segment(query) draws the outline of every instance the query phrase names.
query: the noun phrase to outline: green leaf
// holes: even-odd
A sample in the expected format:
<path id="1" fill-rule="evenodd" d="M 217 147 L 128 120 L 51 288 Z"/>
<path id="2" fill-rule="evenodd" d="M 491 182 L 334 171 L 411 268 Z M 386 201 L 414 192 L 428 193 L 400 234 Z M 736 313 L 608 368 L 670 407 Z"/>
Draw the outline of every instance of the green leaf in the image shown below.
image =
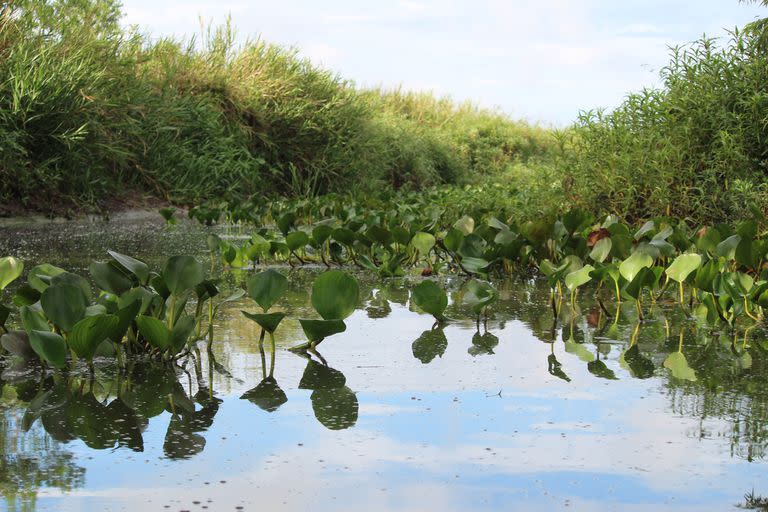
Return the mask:
<path id="1" fill-rule="evenodd" d="M 628 258 L 619 265 L 619 272 L 628 282 L 632 282 L 642 268 L 652 267 L 654 260 L 649 255 L 638 252 L 635 252 Z"/>
<path id="2" fill-rule="evenodd" d="M 741 235 L 732 235 L 717 245 L 716 248 L 715 253 L 719 256 L 726 258 L 727 260 L 731 260 L 735 259 L 735 253 L 738 246 L 741 240 Z"/>
<path id="3" fill-rule="evenodd" d="M 296 251 L 306 246 L 310 241 L 309 237 L 305 232 L 301 231 L 295 231 L 286 235 L 286 243 L 291 251 Z"/>
<path id="4" fill-rule="evenodd" d="M 41 293 L 50 285 L 51 278 L 59 274 L 66 272 L 64 269 L 45 263 L 34 267 L 29 271 L 27 279 L 30 286 L 34 289 Z"/>
<path id="5" fill-rule="evenodd" d="M 146 285 L 148 282 L 150 273 L 149 268 L 146 263 L 132 257 L 112 251 L 108 251 L 108 254 L 118 263 L 137 278 L 141 285 Z"/>
<path id="6" fill-rule="evenodd" d="M 291 228 L 294 224 L 296 220 L 296 213 L 290 212 L 277 219 L 276 223 L 283 235 L 287 235 Z"/>
<path id="7" fill-rule="evenodd" d="M 417 232 L 410 241 L 410 245 L 417 251 L 421 257 L 426 257 L 435 245 L 436 241 L 435 237 L 432 234 L 423 232 Z"/>
<path id="8" fill-rule="evenodd" d="M 589 256 L 591 259 L 599 263 L 604 262 L 609 255 L 611 251 L 612 246 L 612 242 L 610 237 L 606 237 L 601 239 L 595 244 L 590 253 Z"/>
<path id="9" fill-rule="evenodd" d="M 93 357 L 98 346 L 115 330 L 119 323 L 119 318 L 114 315 L 97 315 L 80 320 L 72 329 L 67 339 L 69 346 L 77 355 L 90 361 Z"/>
<path id="10" fill-rule="evenodd" d="M 444 319 L 444 312 L 448 304 L 447 296 L 444 290 L 433 281 L 427 279 L 412 289 L 412 298 L 414 303 L 422 310 L 432 315 L 439 320 Z"/>
<path id="11" fill-rule="evenodd" d="M 570 273 L 565 276 L 565 284 L 569 291 L 573 292 L 577 288 L 589 282 L 591 279 L 590 273 L 594 270 L 594 267 L 590 265 L 586 265 L 580 269 Z"/>
<path id="12" fill-rule="evenodd" d="M 272 333 L 276 330 L 280 323 L 285 317 L 285 313 L 280 312 L 259 314 L 249 313 L 245 311 L 241 311 L 243 315 L 255 322 L 267 332 Z"/>
<path id="13" fill-rule="evenodd" d="M 695 381 L 697 380 L 695 372 L 689 365 L 686 358 L 682 352 L 672 352 L 664 361 L 663 365 L 670 370 L 674 378 L 682 380 Z"/>
<path id="14" fill-rule="evenodd" d="M 114 294 L 119 295 L 132 288 L 134 282 L 121 270 L 116 265 L 109 263 L 95 262 L 90 265 L 89 270 L 92 277 L 95 283 L 100 289 Z"/>
<path id="15" fill-rule="evenodd" d="M 178 295 L 187 290 L 194 289 L 196 285 L 203 281 L 204 277 L 204 273 L 202 265 L 193 257 L 181 255 L 183 256 L 174 256 L 168 259 L 163 270 L 162 275 L 164 281 L 169 291 L 173 295 Z"/>
<path id="16" fill-rule="evenodd" d="M 169 335 L 168 344 L 171 351 L 172 355 L 179 353 L 186 344 L 196 324 L 196 321 L 194 317 L 190 315 L 181 315 L 176 321 Z"/>
<path id="17" fill-rule="evenodd" d="M 347 273 L 333 269 L 322 274 L 314 281 L 311 300 L 313 306 L 323 319 L 327 320 L 347 318 L 357 307 L 359 300 L 359 286 L 356 279 Z"/>
<path id="18" fill-rule="evenodd" d="M 300 324 L 305 334 L 310 342 L 319 343 L 325 338 L 332 335 L 346 331 L 346 326 L 344 322 L 338 319 L 330 320 L 299 319 Z"/>
<path id="19" fill-rule="evenodd" d="M 653 288 L 654 285 L 657 279 L 656 273 L 650 268 L 646 267 L 642 267 L 638 273 L 630 283 L 624 288 L 624 292 L 633 299 L 637 300 L 640 296 L 644 288 Z"/>
<path id="20" fill-rule="evenodd" d="M 308 389 L 313 391 L 323 389 L 336 389 L 345 386 L 346 379 L 343 373 L 326 365 L 313 360 L 308 360 L 304 371 L 298 386 L 299 389 Z"/>
<path id="21" fill-rule="evenodd" d="M 165 350 L 169 348 L 170 344 L 170 332 L 164 323 L 160 320 L 156 318 L 144 315 L 140 315 L 136 319 L 138 329 L 144 338 L 153 346 L 161 350 Z"/>
<path id="22" fill-rule="evenodd" d="M 30 306 L 22 306 L 19 310 L 20 315 L 24 329 L 28 332 L 34 330 L 51 331 L 50 327 L 44 315 L 41 311 Z"/>
<path id="23" fill-rule="evenodd" d="M 465 236 L 463 232 L 455 228 L 451 228 L 447 233 L 444 239 L 444 244 L 447 249 L 452 252 L 456 253 L 461 246 Z"/>
<path id="24" fill-rule="evenodd" d="M 71 331 L 76 323 L 84 317 L 88 303 L 87 299 L 80 287 L 69 284 L 60 284 L 62 285 L 50 286 L 44 290 L 41 297 L 41 305 L 47 318 L 65 332 Z"/>
<path id="25" fill-rule="evenodd" d="M 63 338 L 58 334 L 48 331 L 31 331 L 29 334 L 29 343 L 32 348 L 39 357 L 50 365 L 60 369 L 66 367 L 67 345 Z"/>
<path id="26" fill-rule="evenodd" d="M 8 256 L 6 257 L 0 258 L 0 292 L 21 275 L 23 271 L 23 262 L 13 257 Z"/>
<path id="27" fill-rule="evenodd" d="M 268 269 L 255 275 L 248 280 L 247 285 L 248 294 L 265 312 L 284 294 L 288 286 L 288 280 L 284 275 L 272 269 Z"/>
<path id="28" fill-rule="evenodd" d="M 312 238 L 316 241 L 318 245 L 322 245 L 326 241 L 332 236 L 334 229 L 330 226 L 326 224 L 320 224 L 313 228 L 312 233 Z"/>
<path id="29" fill-rule="evenodd" d="M 453 227 L 458 230 L 465 235 L 469 235 L 474 231 L 475 223 L 474 219 L 469 216 L 463 216 L 458 220 L 454 223 Z"/>
<path id="30" fill-rule="evenodd" d="M 681 283 L 685 281 L 689 275 L 698 269 L 702 263 L 702 257 L 698 254 L 687 253 L 689 254 L 682 254 L 676 258 L 673 262 L 665 271 L 669 278 L 676 282 Z"/>

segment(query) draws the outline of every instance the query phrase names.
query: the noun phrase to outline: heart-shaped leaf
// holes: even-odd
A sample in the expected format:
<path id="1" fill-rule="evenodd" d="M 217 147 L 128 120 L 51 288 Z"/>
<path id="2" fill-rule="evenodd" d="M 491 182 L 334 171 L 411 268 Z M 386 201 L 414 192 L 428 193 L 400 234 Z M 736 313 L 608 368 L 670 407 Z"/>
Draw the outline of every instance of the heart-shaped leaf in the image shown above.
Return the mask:
<path id="1" fill-rule="evenodd" d="M 311 300 L 313 306 L 324 320 L 343 320 L 353 313 L 359 302 L 359 286 L 356 279 L 343 271 L 333 270 L 322 274 L 314 281 Z"/>
<path id="2" fill-rule="evenodd" d="M 653 266 L 653 258 L 646 254 L 641 252 L 635 252 L 621 263 L 619 266 L 619 272 L 628 282 L 632 282 L 641 269 Z"/>
<path id="3" fill-rule="evenodd" d="M 6 350 L 15 356 L 20 357 L 25 360 L 35 359 L 34 358 L 36 354 L 30 345 L 28 334 L 23 331 L 10 331 L 0 336 L 0 345 Z"/>
<path id="4" fill-rule="evenodd" d="M 595 269 L 590 265 L 586 265 L 578 270 L 571 272 L 565 276 L 565 283 L 568 290 L 572 292 L 587 283 L 592 279 L 590 274 Z"/>
<path id="5" fill-rule="evenodd" d="M 30 331 L 29 336 L 30 346 L 41 359 L 52 366 L 60 369 L 66 367 L 67 345 L 64 339 L 58 334 L 48 331 Z"/>
<path id="6" fill-rule="evenodd" d="M 444 312 L 448 304 L 447 296 L 444 290 L 433 281 L 427 279 L 412 289 L 412 298 L 415 304 L 422 310 L 432 315 L 439 320 L 444 319 Z"/>
<path id="7" fill-rule="evenodd" d="M 165 284 L 172 295 L 179 295 L 185 291 L 194 289 L 204 278 L 204 271 L 202 265 L 194 257 L 181 255 L 183 256 L 174 256 L 168 259 L 163 270 L 162 275 Z"/>
<path id="8" fill-rule="evenodd" d="M 153 346 L 163 351 L 169 348 L 170 344 L 170 331 L 162 321 L 156 318 L 144 315 L 140 315 L 136 319 L 138 329 L 144 338 Z"/>
<path id="9" fill-rule="evenodd" d="M 41 298 L 41 306 L 47 318 L 65 332 L 71 331 L 76 323 L 84 317 L 88 303 L 87 298 L 80 287 L 70 284 L 59 284 L 61 285 L 49 286 L 43 292 Z"/>
<path id="10" fill-rule="evenodd" d="M 475 314 L 480 314 L 483 308 L 484 308 L 495 302 L 498 298 L 498 291 L 489 283 L 482 281 L 472 280 L 467 283 L 467 290 L 464 299 L 471 307 Z"/>
<path id="11" fill-rule="evenodd" d="M 250 278 L 247 283 L 248 294 L 265 312 L 284 294 L 288 286 L 288 280 L 284 275 L 274 270 L 270 269 L 259 273 Z"/>
<path id="12" fill-rule="evenodd" d="M 663 365 L 670 370 L 673 376 L 678 379 L 691 381 L 695 381 L 697 380 L 695 372 L 689 365 L 686 358 L 683 353 L 678 351 L 670 354 L 664 361 Z"/>
<path id="13" fill-rule="evenodd" d="M 249 313 L 244 311 L 241 311 L 246 317 L 254 321 L 266 331 L 273 334 L 286 314 L 281 312 L 258 314 Z"/>
<path id="14" fill-rule="evenodd" d="M 148 282 L 150 273 L 149 268 L 146 263 L 132 257 L 112 251 L 108 251 L 108 254 L 118 263 L 124 268 L 135 276 L 141 285 L 146 285 Z"/>
<path id="15" fill-rule="evenodd" d="M 309 341 L 317 344 L 327 337 L 339 333 L 346 331 L 346 324 L 341 320 L 336 319 L 331 320 L 299 319 L 300 324 Z"/>
<path id="16" fill-rule="evenodd" d="M 119 318 L 114 315 L 98 315 L 81 319 L 72 329 L 67 339 L 69 346 L 78 356 L 90 361 L 92 360 L 97 348 L 118 326 L 120 322 Z"/>
<path id="17" fill-rule="evenodd" d="M 0 258 L 0 292 L 21 275 L 23 271 L 23 262 L 13 257 L 8 256 L 6 257 Z"/>
<path id="18" fill-rule="evenodd" d="M 702 263 L 702 257 L 698 254 L 680 254 L 665 271 L 669 278 L 676 282 L 680 283 L 684 282 L 689 275 L 700 267 Z"/>

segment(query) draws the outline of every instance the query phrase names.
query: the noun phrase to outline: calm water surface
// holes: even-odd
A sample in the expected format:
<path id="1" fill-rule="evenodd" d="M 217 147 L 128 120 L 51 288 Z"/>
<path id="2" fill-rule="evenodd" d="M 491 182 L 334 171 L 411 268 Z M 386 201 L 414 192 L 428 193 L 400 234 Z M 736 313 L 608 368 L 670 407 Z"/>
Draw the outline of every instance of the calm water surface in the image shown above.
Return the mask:
<path id="1" fill-rule="evenodd" d="M 760 330 L 730 332 L 706 326 L 671 304 L 658 306 L 640 325 L 631 306 L 621 309 L 615 323 L 585 296 L 576 312 L 565 306 L 556 320 L 549 305 L 546 285 L 522 278 L 498 283 L 502 299 L 485 325 L 477 326 L 469 311 L 461 307 L 461 279 L 445 280 L 453 301 L 447 314 L 456 320 L 442 329 L 432 329 L 432 318 L 411 308 L 407 288 L 416 278 L 375 281 L 360 275 L 364 302 L 347 322 L 347 331 L 326 340 L 319 348 L 326 365 L 316 358 L 308 360 L 284 349 L 304 340 L 296 318 L 311 315 L 308 288 L 317 270 L 285 270 L 291 280 L 291 292 L 279 306 L 291 316 L 277 331 L 277 353 L 259 353 L 256 325 L 243 317 L 240 309 L 255 310 L 248 299 L 230 306 L 217 321 L 213 357 L 190 360 L 176 368 L 136 363 L 123 374 L 104 362 L 95 374 L 55 375 L 5 359 L 0 364 L 0 490 L 7 510 L 415 510 L 732 510 L 748 492 L 768 494 L 768 465 L 765 458 L 768 428 L 768 335 Z M 0 226 L 0 254 L 17 254 L 30 266 L 44 260 L 87 275 L 86 263 L 112 249 L 156 262 L 183 251 L 205 257 L 205 229 L 185 225 L 169 230 L 156 220 L 119 219 L 104 222 Z M 682 332 L 683 350 L 697 380 L 678 380 L 663 364 L 669 354 L 678 351 Z M 249 275 L 240 271 L 229 277 L 233 284 Z"/>

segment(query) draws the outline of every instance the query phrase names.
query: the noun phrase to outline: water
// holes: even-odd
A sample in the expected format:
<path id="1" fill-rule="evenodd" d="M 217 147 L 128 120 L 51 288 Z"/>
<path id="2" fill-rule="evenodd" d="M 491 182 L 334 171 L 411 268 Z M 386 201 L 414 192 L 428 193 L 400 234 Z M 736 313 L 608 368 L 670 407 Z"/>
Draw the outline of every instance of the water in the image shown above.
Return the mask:
<path id="1" fill-rule="evenodd" d="M 729 510 L 744 502 L 744 493 L 768 494 L 765 452 L 768 441 L 768 345 L 765 330 L 727 332 L 709 327 L 670 304 L 659 304 L 640 325 L 630 304 L 620 310 L 616 323 L 585 295 L 575 313 L 565 304 L 555 322 L 545 284 L 517 278 L 500 283 L 501 299 L 487 323 L 478 327 L 470 312 L 460 305 L 461 279 L 445 280 L 453 300 L 447 316 L 457 319 L 442 329 L 432 329 L 432 318 L 414 311 L 408 300 L 409 279 L 377 281 L 360 274 L 363 303 L 347 322 L 347 330 L 324 341 L 318 348 L 327 366 L 284 349 L 304 340 L 296 318 L 311 315 L 308 286 L 318 269 L 286 270 L 292 287 L 278 307 L 291 314 L 278 331 L 273 366 L 268 342 L 263 356 L 258 349 L 256 325 L 242 316 L 240 309 L 256 310 L 248 299 L 228 306 L 217 322 L 213 356 L 187 361 L 183 369 L 136 363 L 123 375 L 107 363 L 98 365 L 94 380 L 85 372 L 66 377 L 2 361 L 0 412 L 0 493 L 8 510 L 446 510 Z M 120 219 L 110 222 L 0 227 L 0 253 L 17 253 L 30 263 L 48 261 L 85 273 L 86 263 L 111 248 L 155 262 L 178 252 L 204 253 L 205 229 L 183 225 L 169 231 L 154 219 Z M 697 380 L 677 380 L 663 364 L 679 347 L 682 331 L 683 351 Z M 248 274 L 236 273 L 229 278 L 235 283 Z"/>

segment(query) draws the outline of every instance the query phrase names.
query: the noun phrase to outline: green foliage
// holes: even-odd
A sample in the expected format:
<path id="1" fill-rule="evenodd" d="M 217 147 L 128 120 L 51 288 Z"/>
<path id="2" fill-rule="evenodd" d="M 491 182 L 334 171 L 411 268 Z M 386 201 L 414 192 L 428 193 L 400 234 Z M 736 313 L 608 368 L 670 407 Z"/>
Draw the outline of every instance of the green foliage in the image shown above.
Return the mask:
<path id="1" fill-rule="evenodd" d="M 398 91 L 358 90 L 353 84 L 297 55 L 296 51 L 255 39 L 238 46 L 232 26 L 209 27 L 200 42 L 150 38 L 120 26 L 121 8 L 117 0 L 23 0 L 10 3 L 0 11 L 0 96 L 6 99 L 0 106 L 0 167 L 5 173 L 0 185 L 0 203 L 15 202 L 29 209 L 44 210 L 56 205 L 65 210 L 98 203 L 111 195 L 142 191 L 176 202 L 191 203 L 214 198 L 274 194 L 306 196 L 356 187 L 371 191 L 385 184 L 396 188 L 468 181 L 475 175 L 492 174 L 508 169 L 511 165 L 551 153 L 552 143 L 548 131 L 511 120 L 502 114 L 425 95 Z M 162 210 L 169 220 L 174 219 L 171 208 Z"/>

